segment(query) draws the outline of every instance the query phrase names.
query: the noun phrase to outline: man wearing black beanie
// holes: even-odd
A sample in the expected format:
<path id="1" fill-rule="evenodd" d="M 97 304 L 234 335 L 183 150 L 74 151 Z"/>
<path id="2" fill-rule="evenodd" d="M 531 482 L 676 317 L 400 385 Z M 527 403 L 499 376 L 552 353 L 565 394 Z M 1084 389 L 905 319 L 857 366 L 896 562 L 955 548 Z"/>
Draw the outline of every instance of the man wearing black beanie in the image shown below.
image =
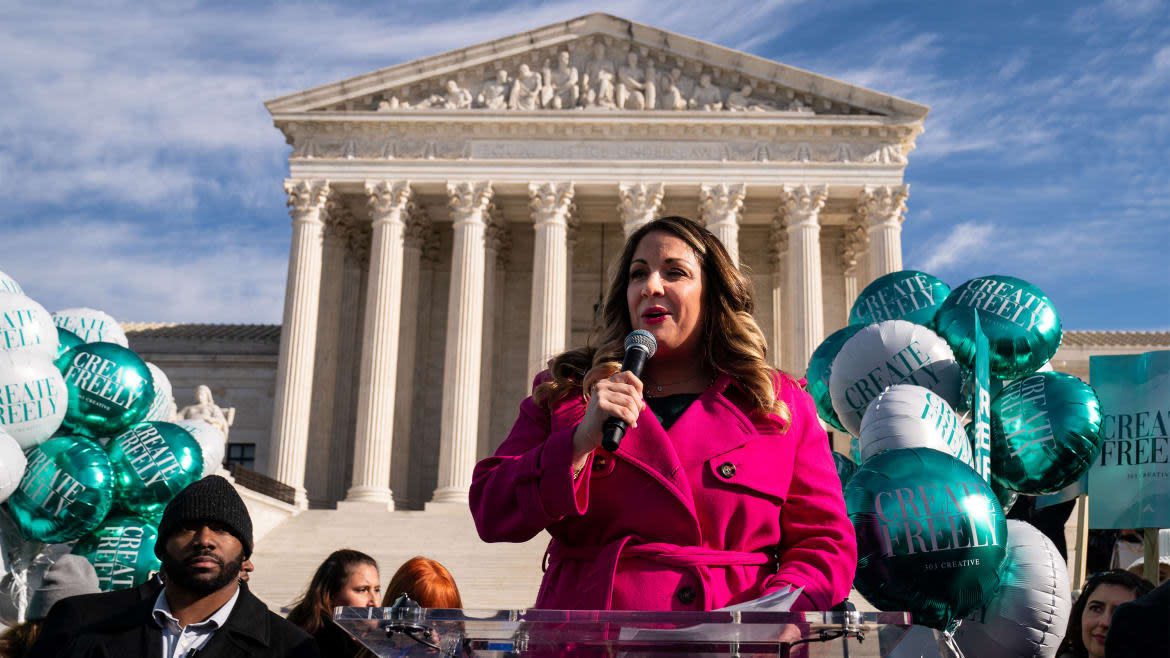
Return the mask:
<path id="1" fill-rule="evenodd" d="M 320 654 L 311 636 L 266 608 L 240 580 L 241 570 L 253 549 L 252 524 L 246 507 L 231 483 L 215 474 L 189 485 L 168 504 L 159 523 L 155 553 L 161 560 L 164 585 L 149 583 L 139 588 L 67 598 L 52 607 L 39 639 L 28 655 L 33 658 L 67 656 L 158 656 L 162 658 L 213 658 L 241 656 L 316 658 Z"/>

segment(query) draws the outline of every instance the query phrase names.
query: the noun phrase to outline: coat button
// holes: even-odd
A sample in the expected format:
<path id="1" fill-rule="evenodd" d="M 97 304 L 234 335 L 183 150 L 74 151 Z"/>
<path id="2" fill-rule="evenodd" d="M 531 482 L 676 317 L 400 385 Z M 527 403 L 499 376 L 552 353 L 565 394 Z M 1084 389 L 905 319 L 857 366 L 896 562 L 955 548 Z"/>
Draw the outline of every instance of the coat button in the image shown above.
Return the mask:
<path id="1" fill-rule="evenodd" d="M 725 462 L 718 467 L 718 471 L 723 478 L 730 478 L 734 476 L 736 472 L 736 466 L 730 462 Z"/>
<path id="2" fill-rule="evenodd" d="M 682 586 L 677 592 L 677 599 L 684 604 L 692 604 L 696 596 L 695 591 L 691 586 Z"/>
<path id="3" fill-rule="evenodd" d="M 592 468 L 593 472 L 598 473 L 603 472 L 607 466 L 607 462 L 606 458 L 602 457 L 594 457 L 592 464 Z"/>

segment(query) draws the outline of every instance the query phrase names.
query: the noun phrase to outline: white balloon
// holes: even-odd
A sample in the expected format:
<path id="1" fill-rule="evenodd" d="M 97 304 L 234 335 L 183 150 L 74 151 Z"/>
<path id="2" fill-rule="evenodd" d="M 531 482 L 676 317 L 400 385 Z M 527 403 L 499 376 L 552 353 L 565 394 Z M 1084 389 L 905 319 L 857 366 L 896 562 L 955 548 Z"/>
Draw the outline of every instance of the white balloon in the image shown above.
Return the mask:
<path id="1" fill-rule="evenodd" d="M 6 501 L 19 485 L 23 476 L 27 463 L 24 453 L 19 444 L 4 428 L 0 426 L 0 503 Z"/>
<path id="2" fill-rule="evenodd" d="M 886 450 L 923 447 L 935 449 L 950 455 L 973 467 L 972 451 L 964 426 L 949 404 L 938 395 L 923 387 L 906 384 L 897 384 L 887 388 L 870 403 L 861 422 L 859 440 L 862 463 L 870 457 Z"/>
<path id="3" fill-rule="evenodd" d="M 164 372 L 153 363 L 147 362 L 146 364 L 153 376 L 154 388 L 154 398 L 143 421 L 170 421 L 172 412 L 173 398 L 172 386 Z"/>
<path id="4" fill-rule="evenodd" d="M 1022 521 L 1009 520 L 1005 562 L 1001 569 L 1002 579 L 1000 587 L 988 605 L 964 619 L 954 637 L 965 655 L 1001 658 L 1052 658 L 1065 634 L 1072 605 L 1066 564 L 1051 540 L 1036 528 Z"/>
<path id="5" fill-rule="evenodd" d="M 1 271 L 0 272 L 0 291 L 10 292 L 20 295 L 25 295 L 21 287 L 17 281 L 8 275 Z"/>
<path id="6" fill-rule="evenodd" d="M 187 431 L 194 437 L 201 447 L 204 463 L 204 477 L 218 471 L 222 464 L 225 454 L 225 448 L 226 439 L 220 431 L 205 421 L 194 419 L 175 420 L 175 424 Z"/>
<path id="7" fill-rule="evenodd" d="M 31 352 L 41 354 L 51 359 L 57 357 L 58 339 L 56 328 L 51 317 L 45 308 L 35 301 L 23 295 L 11 292 L 0 292 L 0 350 Z"/>
<path id="8" fill-rule="evenodd" d="M 951 349 L 942 338 L 926 327 L 901 320 L 889 320 L 864 327 L 845 342 L 832 363 L 829 386 L 834 409 L 845 429 L 855 436 L 859 434 L 862 417 L 870 402 L 889 386 L 897 384 L 911 384 L 924 387 L 939 395 L 953 408 L 960 399 L 961 377 L 960 368 Z"/>
<path id="9" fill-rule="evenodd" d="M 28 450 L 45 441 L 60 427 L 66 411 L 68 400 L 68 392 L 62 375 L 50 358 L 39 354 L 24 352 L 0 352 L 0 424 L 17 442 L 23 450 Z"/>
<path id="10" fill-rule="evenodd" d="M 102 341 L 115 343 L 123 347 L 128 347 L 128 341 L 119 323 L 111 316 L 101 311 L 88 308 L 71 308 L 58 311 L 52 314 L 53 319 L 57 326 L 72 332 L 81 338 L 84 342 L 89 343 Z"/>

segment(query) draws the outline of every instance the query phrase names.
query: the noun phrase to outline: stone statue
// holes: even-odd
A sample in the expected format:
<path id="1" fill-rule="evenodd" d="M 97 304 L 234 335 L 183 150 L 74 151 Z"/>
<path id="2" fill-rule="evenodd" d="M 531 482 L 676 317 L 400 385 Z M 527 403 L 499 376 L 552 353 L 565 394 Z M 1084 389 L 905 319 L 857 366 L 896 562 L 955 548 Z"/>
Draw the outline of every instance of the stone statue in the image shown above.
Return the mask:
<path id="1" fill-rule="evenodd" d="M 401 101 L 397 96 L 392 96 L 388 99 L 384 99 L 380 101 L 377 107 L 378 112 L 402 109 L 407 109 L 411 107 L 409 103 Z"/>
<path id="2" fill-rule="evenodd" d="M 578 105 L 580 93 L 578 70 L 570 65 L 570 54 L 566 51 L 561 51 L 558 56 L 558 67 L 554 70 L 550 68 L 546 59 L 544 70 L 544 83 L 542 103 L 545 108 L 560 109 L 574 108 Z"/>
<path id="3" fill-rule="evenodd" d="M 481 106 L 495 110 L 502 110 L 507 109 L 510 90 L 510 82 L 508 72 L 500 68 L 496 73 L 496 79 L 486 83 L 477 98 L 477 103 Z"/>
<path id="4" fill-rule="evenodd" d="M 199 385 L 195 392 L 196 404 L 187 406 L 178 412 L 176 416 L 179 420 L 201 420 L 214 427 L 222 433 L 226 442 L 230 426 L 234 423 L 235 407 L 224 409 L 215 404 L 209 387 L 205 385 Z"/>
<path id="5" fill-rule="evenodd" d="M 658 74 L 653 61 L 648 58 L 645 71 L 645 87 L 644 91 L 645 101 L 645 109 L 655 109 L 657 106 L 657 82 Z"/>
<path id="6" fill-rule="evenodd" d="M 664 92 L 661 99 L 661 108 L 669 110 L 686 110 L 688 105 L 686 96 L 680 86 L 682 77 L 681 69 L 673 68 L 668 76 L 665 76 L 663 83 Z"/>
<path id="7" fill-rule="evenodd" d="M 722 93 L 720 89 L 712 84 L 710 74 L 704 73 L 700 76 L 700 81 L 689 104 L 691 108 L 706 111 L 717 111 L 723 109 L 723 104 Z"/>
<path id="8" fill-rule="evenodd" d="M 600 42 L 595 42 L 593 49 L 593 58 L 587 66 L 580 87 L 580 95 L 584 105 L 588 107 L 616 107 L 614 100 L 614 71 L 611 63 L 605 56 L 605 46 Z"/>
<path id="9" fill-rule="evenodd" d="M 637 54 L 631 51 L 627 56 L 627 64 L 619 68 L 617 75 L 618 80 L 616 88 L 616 105 L 621 109 L 643 110 L 647 108 L 645 93 L 646 87 L 644 70 L 638 67 Z"/>
<path id="10" fill-rule="evenodd" d="M 815 113 L 813 109 L 807 106 L 798 99 L 794 99 L 788 103 L 788 106 L 785 111 L 804 113 Z"/>
<path id="11" fill-rule="evenodd" d="M 540 99 L 542 84 L 540 73 L 532 72 L 527 64 L 520 64 L 518 75 L 513 85 L 508 105 L 511 110 L 534 110 L 540 107 Z"/>
<path id="12" fill-rule="evenodd" d="M 448 80 L 446 83 L 446 93 L 444 99 L 444 109 L 467 109 L 471 108 L 472 102 L 471 92 L 467 89 L 459 87 L 455 80 Z"/>
<path id="13" fill-rule="evenodd" d="M 749 99 L 754 90 L 750 84 L 745 84 L 740 90 L 731 92 L 728 96 L 726 106 L 729 111 L 760 111 L 775 110 L 776 108 L 769 103 L 759 102 L 754 102 Z"/>

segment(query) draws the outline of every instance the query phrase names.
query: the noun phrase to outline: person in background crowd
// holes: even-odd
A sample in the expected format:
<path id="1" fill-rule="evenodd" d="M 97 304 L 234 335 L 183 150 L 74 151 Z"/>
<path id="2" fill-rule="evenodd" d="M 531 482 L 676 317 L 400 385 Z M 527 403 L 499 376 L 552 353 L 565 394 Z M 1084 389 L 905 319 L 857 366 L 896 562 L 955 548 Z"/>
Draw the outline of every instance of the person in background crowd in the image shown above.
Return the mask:
<path id="1" fill-rule="evenodd" d="M 44 619 L 54 604 L 68 597 L 98 593 L 100 589 L 96 573 L 90 562 L 81 556 L 67 554 L 62 556 L 46 570 L 42 583 L 32 594 L 26 613 L 26 621 L 10 628 L 0 636 L 0 658 L 23 658 L 39 635 Z"/>
<path id="2" fill-rule="evenodd" d="M 1057 651 L 1058 658 L 1102 658 L 1107 655 L 1105 645 L 1114 612 L 1118 606 L 1150 592 L 1154 588 L 1151 583 L 1126 571 L 1120 570 L 1111 570 L 1096 575 L 1089 580 L 1080 596 L 1071 608 L 1068 627 L 1064 638 Z"/>
<path id="3" fill-rule="evenodd" d="M 789 586 L 804 589 L 793 606 L 794 611 L 826 610 L 847 599 L 857 564 L 857 547 L 826 435 L 803 383 L 768 366 L 766 341 L 753 316 L 752 281 L 739 270 L 717 237 L 694 220 L 668 216 L 643 225 L 628 237 L 605 300 L 601 346 L 572 349 L 554 357 L 536 380 L 507 439 L 474 469 L 469 501 L 479 535 L 484 541 L 526 541 L 546 529 L 553 536 L 547 551 L 548 566 L 538 594 L 536 608 L 639 610 L 706 610 L 754 599 Z M 625 339 L 632 330 L 649 331 L 658 345 L 640 377 L 621 369 Z M 630 427 L 616 452 L 601 448 L 604 421 L 615 416 Z"/>
<path id="4" fill-rule="evenodd" d="M 48 614 L 41 636 L 28 654 L 37 658 L 108 656 L 145 656 L 217 658 L 231 656 L 312 658 L 320 655 L 314 642 L 306 633 L 273 613 L 239 581 L 240 572 L 253 547 L 252 524 L 247 508 L 233 486 L 221 476 L 211 475 L 188 486 L 168 504 L 159 523 L 155 552 L 162 563 L 163 583 L 152 581 L 142 587 L 69 598 L 55 604 Z"/>
<path id="5" fill-rule="evenodd" d="M 1170 656 L 1170 590 L 1170 580 L 1167 580 L 1153 590 L 1131 602 L 1122 604 L 1115 610 L 1105 643 L 1105 655 L 1111 658 L 1136 658 L 1150 656 Z"/>
<path id="6" fill-rule="evenodd" d="M 288 621 L 298 626 L 314 637 L 322 655 L 344 657 L 364 655 L 364 649 L 333 621 L 333 608 L 338 607 L 375 607 L 378 603 L 381 590 L 378 566 L 375 560 L 367 554 L 352 549 L 341 549 L 330 554 L 315 572 L 305 592 L 294 604 L 287 617 Z"/>
<path id="7" fill-rule="evenodd" d="M 448 570 L 436 561 L 422 557 L 414 557 L 406 562 L 395 572 L 386 588 L 382 603 L 383 607 L 391 607 L 400 595 L 406 594 L 422 608 L 463 608 L 463 603 L 455 582 Z"/>

